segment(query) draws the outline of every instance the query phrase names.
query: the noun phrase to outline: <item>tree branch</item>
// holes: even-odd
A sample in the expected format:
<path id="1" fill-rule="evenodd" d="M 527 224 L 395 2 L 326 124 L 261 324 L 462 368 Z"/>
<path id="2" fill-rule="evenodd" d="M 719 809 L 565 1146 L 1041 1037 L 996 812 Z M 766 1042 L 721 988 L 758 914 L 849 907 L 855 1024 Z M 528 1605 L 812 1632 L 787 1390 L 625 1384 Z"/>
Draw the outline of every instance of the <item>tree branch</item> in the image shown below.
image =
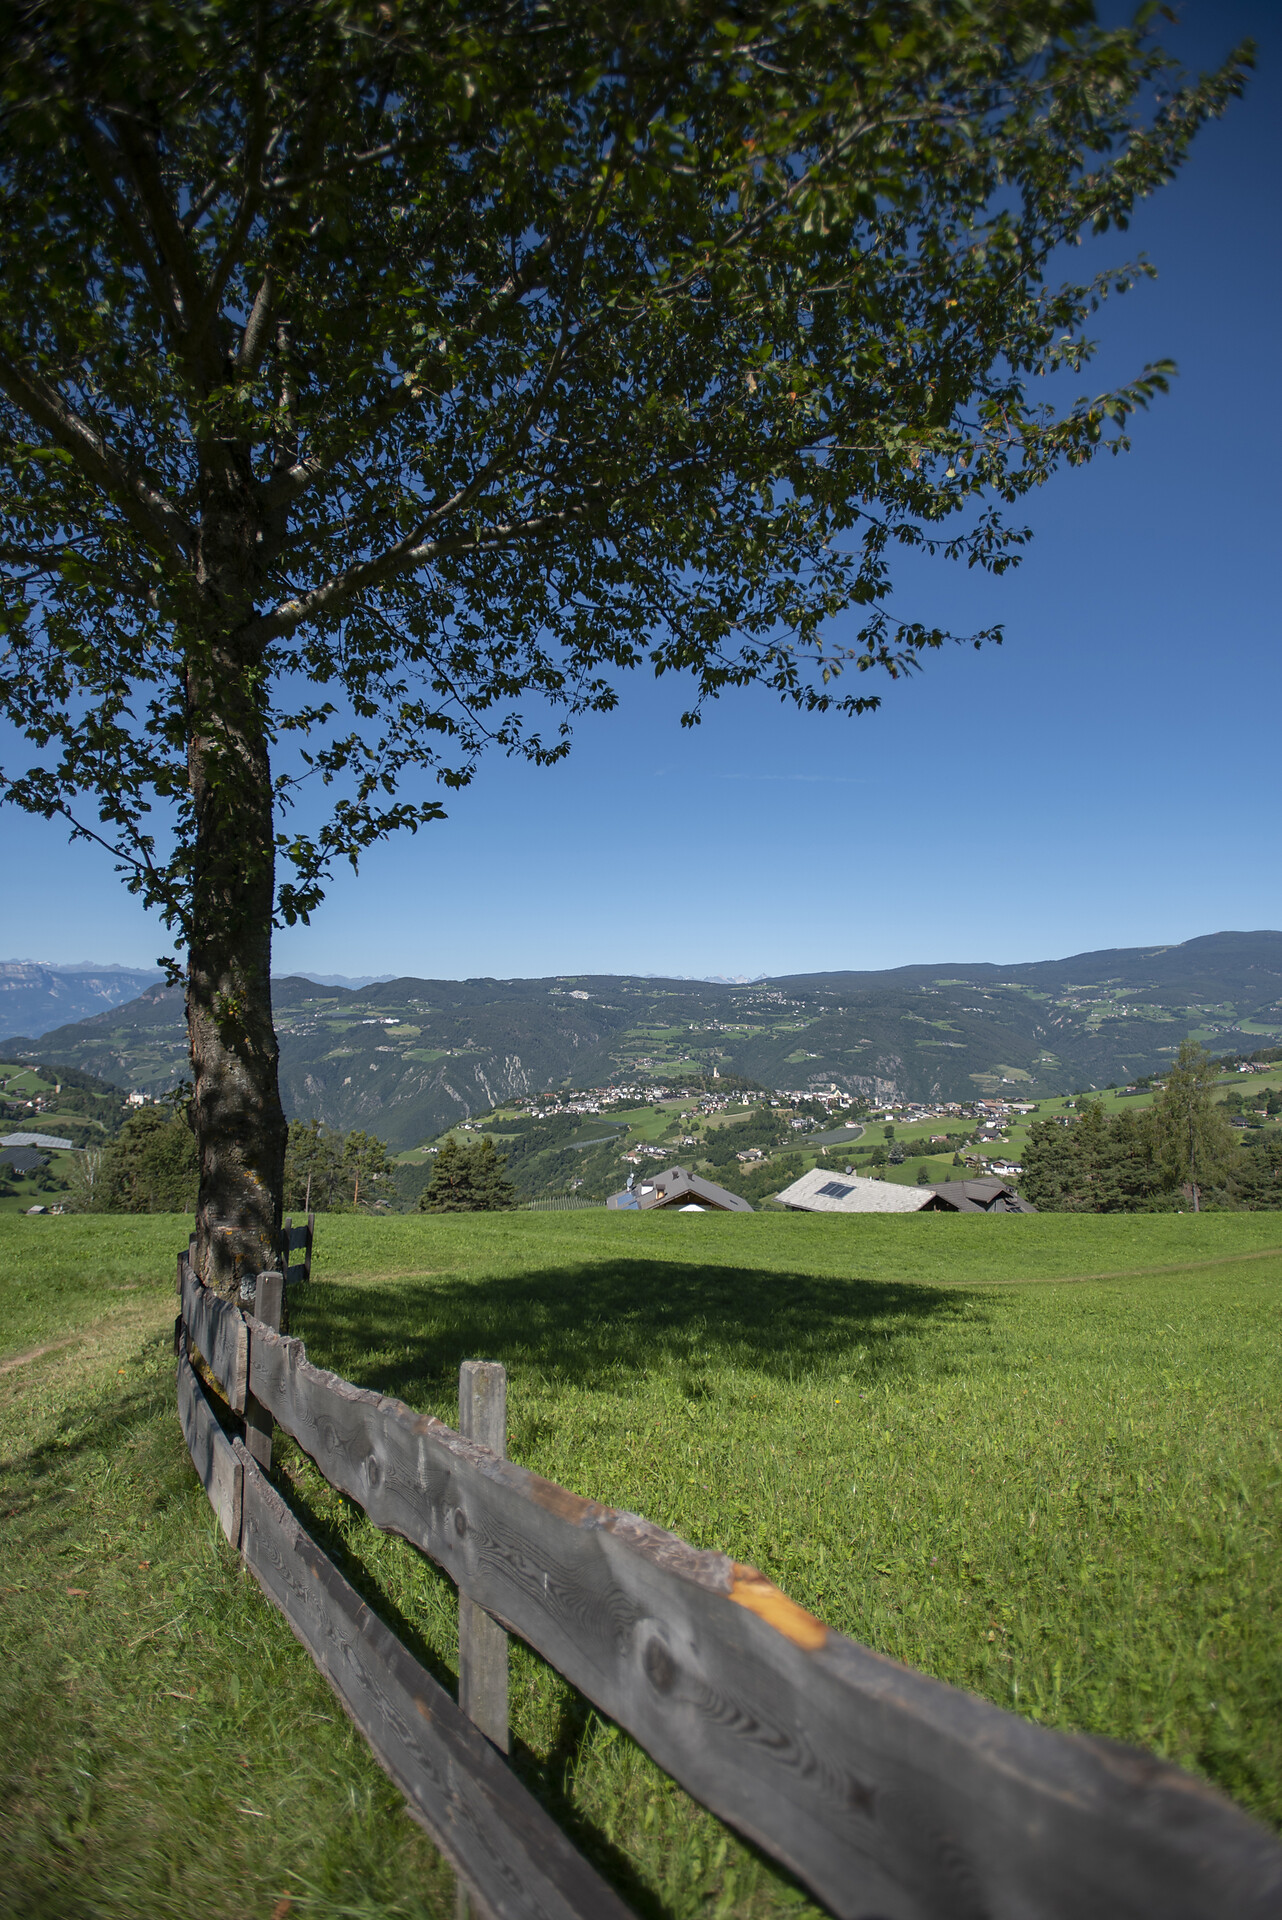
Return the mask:
<path id="1" fill-rule="evenodd" d="M 163 263 L 174 282 L 184 323 L 181 336 L 194 369 L 198 369 L 207 387 L 216 384 L 223 368 L 217 343 L 209 337 L 209 321 L 214 316 L 201 275 L 199 258 L 181 221 L 170 202 L 148 141 L 138 133 L 124 114 L 111 116 L 117 144 L 154 236 Z"/>
<path id="2" fill-rule="evenodd" d="M 92 172 L 101 192 L 123 227 L 137 264 L 146 279 L 160 318 L 175 335 L 181 351 L 187 347 L 187 332 L 181 308 L 175 300 L 173 284 L 159 260 L 118 181 L 109 148 L 88 114 L 80 115 L 81 140 Z"/>
<path id="3" fill-rule="evenodd" d="M 183 562 L 194 541 L 194 530 L 163 493 L 129 472 L 100 436 L 66 401 L 59 391 L 39 376 L 17 366 L 0 350 L 0 387 L 20 410 L 71 455 L 81 472 L 121 507 L 134 530 L 170 561 Z"/>
<path id="4" fill-rule="evenodd" d="M 495 526 L 479 533 L 423 542 L 420 527 L 381 555 L 332 577 L 307 593 L 283 602 L 251 626 L 251 637 L 261 645 L 286 636 L 302 624 L 323 614 L 333 615 L 362 592 L 447 557 L 500 551 L 522 542 L 581 521 L 605 499 L 604 493 L 598 498 L 586 498 L 563 510 Z"/>

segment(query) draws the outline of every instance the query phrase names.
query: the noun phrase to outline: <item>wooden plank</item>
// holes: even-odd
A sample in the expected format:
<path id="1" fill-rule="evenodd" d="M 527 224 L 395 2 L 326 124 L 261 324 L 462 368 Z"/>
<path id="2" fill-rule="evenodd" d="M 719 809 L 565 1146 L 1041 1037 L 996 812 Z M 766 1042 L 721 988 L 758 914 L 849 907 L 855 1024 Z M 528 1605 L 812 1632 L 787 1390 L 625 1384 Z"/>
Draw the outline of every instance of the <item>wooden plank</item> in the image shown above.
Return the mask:
<path id="1" fill-rule="evenodd" d="M 294 1227 L 291 1215 L 284 1218 L 282 1234 L 282 1246 L 285 1257 L 285 1279 L 287 1285 L 309 1281 L 312 1261 L 315 1214 L 309 1210 L 304 1227 Z M 290 1265 L 290 1258 L 294 1252 L 301 1250 L 304 1254 L 303 1262 Z"/>
<path id="2" fill-rule="evenodd" d="M 244 1320 L 236 1305 L 203 1286 L 188 1262 L 182 1277 L 182 1313 L 192 1347 L 198 1350 L 225 1394 L 233 1411 L 243 1414 L 248 1380 L 248 1338 Z"/>
<path id="3" fill-rule="evenodd" d="M 501 1752 L 509 1752 L 508 1669 L 508 1635 L 468 1594 L 459 1592 L 459 1705 L 469 1718 Z M 506 1456 L 506 1371 L 499 1362 L 464 1361 L 460 1367 L 459 1420 L 461 1434 L 486 1446 L 497 1458 Z"/>
<path id="4" fill-rule="evenodd" d="M 271 1471 L 273 1421 L 270 1413 L 248 1389 L 244 1397 L 245 1443 L 251 1455 L 264 1471 Z M 260 1328 L 279 1333 L 283 1308 L 284 1276 L 278 1272 L 258 1274 L 255 1287 L 254 1316 L 250 1326 L 250 1342 Z"/>
<path id="5" fill-rule="evenodd" d="M 1208 1786 L 1138 1750 L 1050 1731 L 872 1653 L 824 1627 L 757 1574 L 625 1513 L 573 1495 L 406 1407 L 309 1365 L 300 1341 L 262 1334 L 252 1343 L 251 1388 L 334 1484 L 359 1502 L 378 1525 L 412 1541 L 447 1570 L 463 1592 L 528 1642 L 632 1735 L 694 1795 L 791 1868 L 837 1915 L 902 1920 L 1076 1920 L 1085 1912 L 1132 1920 L 1265 1919 L 1282 1911 L 1282 1849 L 1272 1835 Z"/>
<path id="6" fill-rule="evenodd" d="M 241 1444 L 236 1444 L 244 1475 L 243 1553 L 247 1565 L 307 1650 L 419 1820 L 497 1920 L 628 1920 L 629 1910 L 579 1853 L 450 1698 L 368 1607 L 302 1527 Z"/>
<path id="7" fill-rule="evenodd" d="M 241 1540 L 243 1495 L 243 1473 L 232 1444 L 220 1427 L 200 1381 L 189 1361 L 185 1339 L 181 1338 L 177 1369 L 177 1394 L 180 1423 L 194 1465 L 230 1544 L 239 1550 Z"/>

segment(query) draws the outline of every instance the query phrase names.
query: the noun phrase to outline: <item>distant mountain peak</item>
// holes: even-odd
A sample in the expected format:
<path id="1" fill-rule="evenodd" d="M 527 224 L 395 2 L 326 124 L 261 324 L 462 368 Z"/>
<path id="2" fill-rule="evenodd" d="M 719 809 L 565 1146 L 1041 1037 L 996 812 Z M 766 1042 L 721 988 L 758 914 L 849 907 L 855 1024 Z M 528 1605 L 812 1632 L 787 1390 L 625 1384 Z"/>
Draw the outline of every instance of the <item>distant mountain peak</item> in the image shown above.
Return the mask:
<path id="1" fill-rule="evenodd" d="M 306 980 L 316 985 L 354 990 L 377 984 L 385 984 L 397 978 L 395 974 L 348 976 L 336 973 L 326 974 L 295 969 L 285 976 Z"/>
<path id="2" fill-rule="evenodd" d="M 712 975 L 692 975 L 648 972 L 625 977 L 651 980 L 664 979 L 685 982 L 716 984 L 758 984 L 769 978 L 766 974 L 758 974 L 753 976 L 716 974 Z"/>

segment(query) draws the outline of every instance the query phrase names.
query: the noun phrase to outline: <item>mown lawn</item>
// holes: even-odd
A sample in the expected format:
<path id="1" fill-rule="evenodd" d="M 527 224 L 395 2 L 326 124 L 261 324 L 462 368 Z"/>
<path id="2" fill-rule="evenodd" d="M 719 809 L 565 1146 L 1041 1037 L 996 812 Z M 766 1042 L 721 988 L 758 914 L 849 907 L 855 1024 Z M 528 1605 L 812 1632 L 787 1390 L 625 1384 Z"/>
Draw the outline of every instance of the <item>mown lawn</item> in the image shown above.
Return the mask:
<path id="1" fill-rule="evenodd" d="M 313 1359 L 453 1421 L 459 1360 L 492 1356 L 508 1365 L 512 1456 L 556 1479 L 750 1561 L 842 1631 L 1025 1714 L 1141 1743 L 1207 1775 L 1272 1824 L 1282 1824 L 1279 1374 L 1282 1224 L 1276 1216 L 1016 1217 L 617 1216 L 588 1213 L 320 1221 L 315 1283 L 294 1314 Z M 4 1526 L 0 1690 L 8 1785 L 0 1818 L 0 1912 L 42 1915 L 446 1915 L 453 1885 L 291 1637 L 223 1544 L 183 1451 L 172 1408 L 172 1270 L 184 1219 L 0 1219 L 0 1441 Z M 799 1892 L 690 1801 L 532 1655 L 515 1647 L 511 1671 L 516 1764 L 642 1914 L 767 1914 L 804 1909 Z M 286 1442 L 277 1456 L 287 1493 L 398 1632 L 448 1681 L 456 1658 L 453 1588 L 405 1544 L 381 1537 Z"/>

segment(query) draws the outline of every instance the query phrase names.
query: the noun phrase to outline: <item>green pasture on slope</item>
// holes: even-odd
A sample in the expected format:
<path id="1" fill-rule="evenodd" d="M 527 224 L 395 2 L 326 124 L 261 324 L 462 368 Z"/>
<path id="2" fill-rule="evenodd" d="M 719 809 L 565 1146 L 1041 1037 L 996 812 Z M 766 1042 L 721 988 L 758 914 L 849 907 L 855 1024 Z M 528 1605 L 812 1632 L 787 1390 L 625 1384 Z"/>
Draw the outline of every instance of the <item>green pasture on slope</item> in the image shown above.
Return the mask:
<path id="1" fill-rule="evenodd" d="M 1275 1215 L 999 1216 L 612 1215 L 604 1213 L 320 1219 L 314 1284 L 293 1310 L 312 1359 L 454 1421 L 458 1361 L 479 1355 L 508 1365 L 511 1455 L 552 1478 L 757 1565 L 798 1600 L 853 1637 L 1044 1722 L 1134 1741 L 1208 1776 L 1263 1818 L 1282 1825 L 1282 1632 L 1279 1628 L 1279 1371 L 1282 1235 Z M 19 1915 L 269 1915 L 288 1893 L 290 1915 L 448 1915 L 453 1885 L 285 1626 L 225 1548 L 185 1454 L 173 1411 L 172 1273 L 186 1218 L 0 1218 L 0 1425 L 5 1523 L 0 1688 L 9 1788 L 0 1821 L 0 1913 Z M 533 1655 L 513 1646 L 515 1765 L 642 1915 L 765 1915 L 806 1910 L 798 1891 L 691 1801 Z M 368 1598 L 447 1685 L 457 1660 L 452 1586 L 404 1543 L 380 1535 L 285 1441 L 276 1461 L 281 1488 Z"/>

